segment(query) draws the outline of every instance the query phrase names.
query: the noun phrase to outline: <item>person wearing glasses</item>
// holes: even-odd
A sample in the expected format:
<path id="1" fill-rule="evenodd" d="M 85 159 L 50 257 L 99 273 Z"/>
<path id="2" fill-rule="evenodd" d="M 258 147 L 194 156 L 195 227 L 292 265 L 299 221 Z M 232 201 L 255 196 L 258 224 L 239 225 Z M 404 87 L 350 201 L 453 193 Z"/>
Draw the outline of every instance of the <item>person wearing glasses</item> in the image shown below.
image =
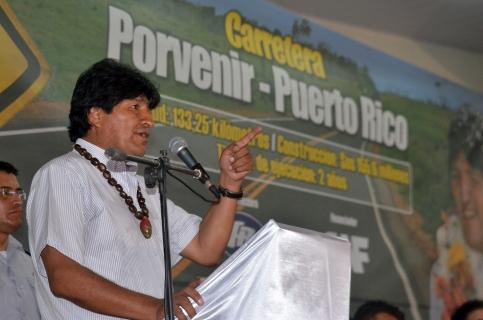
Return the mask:
<path id="1" fill-rule="evenodd" d="M 20 188 L 17 178 L 18 171 L 12 164 L 0 160 L 0 310 L 2 319 L 24 319 L 33 320 L 40 319 L 40 315 L 36 301 L 34 287 L 34 271 L 31 259 L 25 252 L 20 242 L 13 237 L 12 233 L 19 229 L 22 223 L 22 218 L 23 204 L 26 199 L 26 192 Z"/>

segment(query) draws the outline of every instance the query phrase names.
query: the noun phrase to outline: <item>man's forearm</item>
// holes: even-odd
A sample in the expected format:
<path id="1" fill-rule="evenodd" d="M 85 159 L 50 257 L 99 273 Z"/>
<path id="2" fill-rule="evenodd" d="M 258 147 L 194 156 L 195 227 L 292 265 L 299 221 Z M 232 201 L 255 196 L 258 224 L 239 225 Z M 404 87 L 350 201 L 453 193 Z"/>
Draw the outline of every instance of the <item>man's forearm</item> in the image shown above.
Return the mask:
<path id="1" fill-rule="evenodd" d="M 227 197 L 222 197 L 219 203 L 212 205 L 205 216 L 201 224 L 200 229 L 198 234 L 182 252 L 183 256 L 193 260 L 198 263 L 206 265 L 212 265 L 218 262 L 227 244 L 232 231 L 237 205 L 237 200 Z M 220 177 L 219 184 L 230 191 L 235 192 L 240 191 L 242 182 L 252 169 L 253 163 L 253 159 L 249 151 L 248 146 L 253 139 L 261 132 L 261 128 L 254 128 L 237 141 L 231 144 L 224 149 L 220 157 Z"/>
<path id="2" fill-rule="evenodd" d="M 214 263 L 217 263 L 224 251 L 229 240 L 232 230 L 237 206 L 237 202 L 235 199 L 225 198 L 222 197 L 221 201 L 217 204 L 212 205 L 202 222 L 200 228 L 199 237 L 200 245 L 204 247 L 209 248 L 207 254 L 211 256 L 211 258 L 215 260 Z"/>
<path id="3" fill-rule="evenodd" d="M 70 301 L 81 307 L 97 313 L 132 319 L 155 319 L 157 310 L 160 305 L 162 300 L 142 294 L 134 292 L 119 286 L 89 270 L 61 253 L 54 248 L 48 246 L 42 251 L 41 256 L 47 271 L 49 283 L 52 293 L 56 296 Z"/>
<path id="4" fill-rule="evenodd" d="M 212 205 L 203 219 L 201 223 L 199 231 L 197 235 L 183 251 L 182 255 L 200 264 L 210 266 L 218 263 L 225 249 L 230 237 L 232 231 L 237 205 L 237 200 L 223 197 L 219 203 Z"/>

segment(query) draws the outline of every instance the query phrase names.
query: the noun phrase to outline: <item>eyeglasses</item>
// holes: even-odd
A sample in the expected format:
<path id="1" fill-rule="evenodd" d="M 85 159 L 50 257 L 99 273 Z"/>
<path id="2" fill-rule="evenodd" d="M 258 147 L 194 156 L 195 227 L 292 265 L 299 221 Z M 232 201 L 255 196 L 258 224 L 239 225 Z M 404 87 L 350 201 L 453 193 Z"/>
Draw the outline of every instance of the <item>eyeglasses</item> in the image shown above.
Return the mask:
<path id="1" fill-rule="evenodd" d="M 27 196 L 25 191 L 22 189 L 17 189 L 15 190 L 9 187 L 0 187 L 0 196 L 1 198 L 5 198 L 17 196 L 18 197 L 22 200 L 25 201 Z"/>

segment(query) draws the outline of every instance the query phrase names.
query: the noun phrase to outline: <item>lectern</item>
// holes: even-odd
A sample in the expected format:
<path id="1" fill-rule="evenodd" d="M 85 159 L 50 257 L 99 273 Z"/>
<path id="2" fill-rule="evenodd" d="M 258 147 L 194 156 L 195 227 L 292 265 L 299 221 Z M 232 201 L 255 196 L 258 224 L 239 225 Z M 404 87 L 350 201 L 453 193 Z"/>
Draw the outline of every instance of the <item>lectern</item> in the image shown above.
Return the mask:
<path id="1" fill-rule="evenodd" d="M 206 304 L 197 308 L 198 313 L 192 320 L 265 320 L 269 319 L 284 320 L 304 319 L 349 320 L 350 284 L 351 271 L 350 262 L 351 246 L 347 240 L 314 231 L 282 224 L 271 220 L 210 275 L 198 288 Z"/>

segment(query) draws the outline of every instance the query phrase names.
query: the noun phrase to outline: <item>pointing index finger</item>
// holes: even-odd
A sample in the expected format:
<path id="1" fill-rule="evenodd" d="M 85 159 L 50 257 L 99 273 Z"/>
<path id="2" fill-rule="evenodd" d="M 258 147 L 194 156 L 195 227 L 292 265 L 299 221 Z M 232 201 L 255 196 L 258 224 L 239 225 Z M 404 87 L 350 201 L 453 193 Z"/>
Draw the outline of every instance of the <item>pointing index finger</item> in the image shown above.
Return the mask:
<path id="1" fill-rule="evenodd" d="M 254 128 L 250 131 L 248 133 L 235 143 L 239 148 L 245 147 L 247 145 L 263 130 L 259 127 L 255 127 L 257 128 Z"/>

